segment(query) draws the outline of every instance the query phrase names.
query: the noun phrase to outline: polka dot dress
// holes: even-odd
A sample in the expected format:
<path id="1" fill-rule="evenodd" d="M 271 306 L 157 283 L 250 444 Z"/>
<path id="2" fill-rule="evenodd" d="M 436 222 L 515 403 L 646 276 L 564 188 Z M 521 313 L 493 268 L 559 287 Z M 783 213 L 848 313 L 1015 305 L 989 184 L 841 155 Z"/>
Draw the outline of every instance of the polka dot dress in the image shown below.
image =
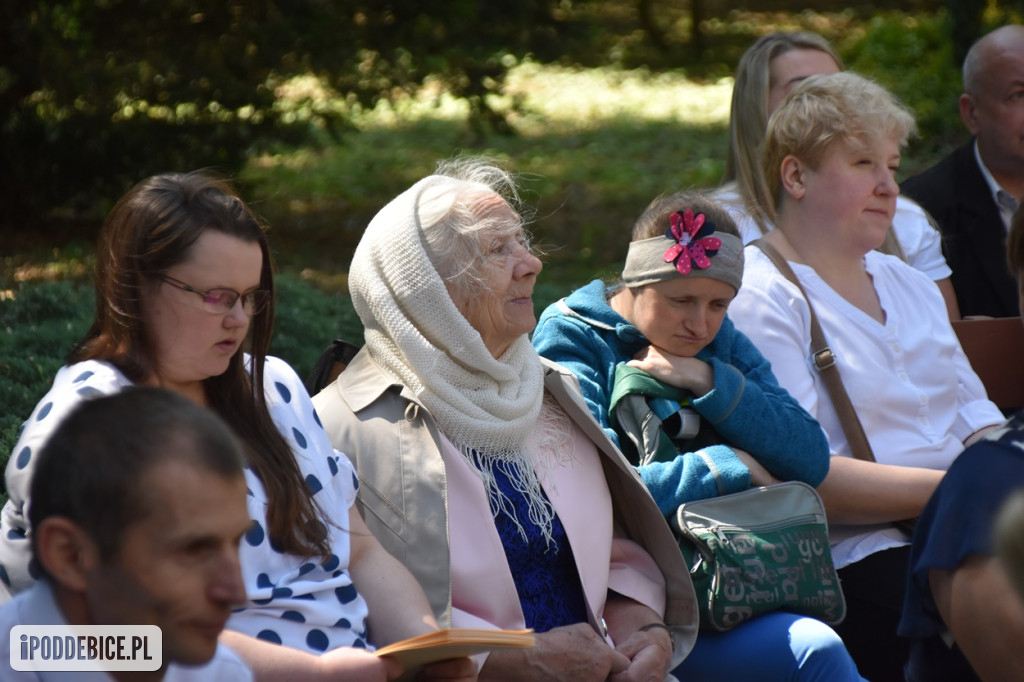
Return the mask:
<path id="1" fill-rule="evenodd" d="M 326 560 L 308 559 L 279 552 L 266 533 L 266 496 L 262 484 L 250 469 L 245 472 L 248 488 L 247 505 L 252 525 L 241 542 L 240 557 L 248 601 L 230 619 L 227 627 L 268 641 L 316 653 L 342 646 L 367 647 L 366 636 L 367 605 L 355 589 L 347 570 L 349 559 L 348 512 L 355 499 L 358 483 L 352 464 L 330 444 L 299 377 L 284 361 L 268 357 L 263 375 L 270 414 L 291 447 L 307 485 L 319 507 L 331 517 L 328 540 L 333 553 Z M 118 392 L 132 383 L 106 362 L 88 361 L 61 368 L 53 385 L 24 425 L 5 473 L 9 498 L 0 515 L 0 581 L 17 592 L 31 585 L 35 577 L 29 571 L 30 548 L 27 531 L 28 496 L 35 455 L 63 417 L 83 399 Z"/>
<path id="2" fill-rule="evenodd" d="M 254 474 L 247 471 L 249 513 L 254 523 L 242 540 L 239 554 L 249 602 L 231 617 L 227 627 L 272 642 L 317 653 L 342 646 L 367 647 L 366 634 L 367 609 L 365 602 L 357 592 L 347 571 L 349 559 L 348 511 L 354 502 L 358 484 L 354 469 L 348 459 L 331 446 L 300 380 L 285 362 L 269 357 L 265 367 L 266 394 L 271 415 L 293 450 L 308 487 L 320 508 L 332 516 L 328 529 L 332 555 L 325 560 L 319 558 L 303 559 L 277 551 L 266 532 L 266 501 L 264 488 Z"/>
<path id="3" fill-rule="evenodd" d="M 88 361 L 61 368 L 56 375 L 50 391 L 45 395 L 25 422 L 7 465 L 5 480 L 9 499 L 0 513 L 0 581 L 13 591 L 17 592 L 30 587 L 38 576 L 31 572 L 29 566 L 31 551 L 28 535 L 28 500 L 31 482 L 38 454 L 54 429 L 73 408 L 83 400 L 99 396 L 117 393 L 133 384 L 109 363 L 94 361 Z"/>

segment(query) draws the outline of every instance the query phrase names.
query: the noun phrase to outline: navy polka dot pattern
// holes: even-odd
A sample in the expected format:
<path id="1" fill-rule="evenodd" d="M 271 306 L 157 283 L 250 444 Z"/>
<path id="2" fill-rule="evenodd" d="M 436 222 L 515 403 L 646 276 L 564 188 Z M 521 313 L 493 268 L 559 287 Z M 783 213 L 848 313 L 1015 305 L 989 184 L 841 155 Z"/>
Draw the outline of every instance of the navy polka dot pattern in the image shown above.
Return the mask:
<path id="1" fill-rule="evenodd" d="M 260 545 L 266 537 L 262 527 L 259 522 L 254 520 L 250 529 L 246 532 L 245 537 L 246 542 L 251 546 L 255 547 Z M 250 495 L 246 497 L 252 497 L 251 493 Z"/>
<path id="2" fill-rule="evenodd" d="M 317 629 L 313 629 L 308 632 L 306 639 L 306 644 L 315 651 L 322 652 L 326 650 L 329 644 L 329 640 L 327 636 L 322 630 Z"/>
<path id="3" fill-rule="evenodd" d="M 52 432 L 68 413 L 83 400 L 119 392 L 132 384 L 120 372 L 107 363 L 91 361 L 61 368 L 57 373 L 50 389 L 22 425 L 17 442 L 12 450 L 12 465 L 7 470 L 5 480 L 8 498 L 0 516 L 0 579 L 14 591 L 19 592 L 31 586 L 38 576 L 30 570 L 30 543 L 26 541 L 28 528 L 25 511 L 35 467 L 35 455 L 40 451 Z"/>
<path id="4" fill-rule="evenodd" d="M 283 643 L 280 636 L 272 630 L 264 629 L 257 633 L 256 638 L 279 645 Z"/>
<path id="5" fill-rule="evenodd" d="M 285 404 L 290 403 L 291 399 L 291 393 L 287 387 L 283 384 L 276 381 L 274 385 L 282 399 Z"/>
<path id="6" fill-rule="evenodd" d="M 348 604 L 355 600 L 358 596 L 355 588 L 352 584 L 348 586 L 335 588 L 335 593 L 339 602 L 342 604 Z"/>
<path id="7" fill-rule="evenodd" d="M 228 627 L 261 639 L 313 653 L 345 646 L 366 647 L 366 603 L 355 589 L 348 573 L 349 549 L 348 511 L 356 499 L 354 469 L 346 457 L 332 448 L 300 379 L 286 363 L 269 357 L 264 369 L 268 407 L 277 426 L 290 445 L 303 476 L 320 507 L 333 515 L 327 527 L 332 554 L 327 562 L 283 553 L 271 542 L 266 529 L 266 492 L 253 470 L 246 468 L 247 504 L 252 523 L 239 549 L 248 601 L 229 618 Z M 105 362 L 89 361 L 59 369 L 52 387 L 23 426 L 7 476 L 9 499 L 0 518 L 0 581 L 19 592 L 39 577 L 29 572 L 30 543 L 26 541 L 27 520 L 24 516 L 34 465 L 34 457 L 59 421 L 82 399 L 119 392 L 132 384 L 114 367 Z M 348 601 L 339 601 L 339 594 L 352 595 Z"/>
<path id="8" fill-rule="evenodd" d="M 266 497 L 262 484 L 251 471 L 246 473 L 247 482 L 254 495 L 247 498 L 250 516 L 255 520 L 240 548 L 243 576 L 249 601 L 245 607 L 231 616 L 227 627 L 255 636 L 264 637 L 259 633 L 273 633 L 283 645 L 317 653 L 343 646 L 366 646 L 366 604 L 355 588 L 347 571 L 349 558 L 348 511 L 355 501 L 354 470 L 347 458 L 336 451 L 331 446 L 300 380 L 286 363 L 269 357 L 265 369 L 268 407 L 279 429 L 291 445 L 307 487 L 320 507 L 335 513 L 327 526 L 332 554 L 325 562 L 317 558 L 301 558 L 279 551 L 270 540 L 266 530 Z"/>

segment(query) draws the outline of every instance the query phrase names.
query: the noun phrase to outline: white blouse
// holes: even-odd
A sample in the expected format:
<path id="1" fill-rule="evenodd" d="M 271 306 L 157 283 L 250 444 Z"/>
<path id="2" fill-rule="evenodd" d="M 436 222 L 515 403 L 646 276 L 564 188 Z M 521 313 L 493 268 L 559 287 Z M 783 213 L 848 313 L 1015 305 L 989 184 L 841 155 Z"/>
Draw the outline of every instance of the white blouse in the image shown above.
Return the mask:
<path id="1" fill-rule="evenodd" d="M 971 368 L 950 325 L 941 292 L 925 275 L 892 256 L 870 251 L 864 260 L 887 318 L 883 325 L 838 295 L 811 267 L 796 263 L 790 264 L 811 300 L 829 346 L 835 354 L 843 382 L 879 462 L 944 470 L 963 449 L 963 440 L 979 429 L 1005 420 L 1000 410 L 987 398 L 983 385 Z M 772 365 L 779 382 L 819 421 L 827 433 L 833 454 L 852 456 L 824 383 L 810 357 L 810 320 L 807 301 L 758 248 L 748 246 L 742 288 L 730 307 L 730 318 L 757 346 Z M 888 547 L 906 544 L 906 537 L 890 525 L 877 527 L 833 527 L 833 556 L 840 567 Z"/>

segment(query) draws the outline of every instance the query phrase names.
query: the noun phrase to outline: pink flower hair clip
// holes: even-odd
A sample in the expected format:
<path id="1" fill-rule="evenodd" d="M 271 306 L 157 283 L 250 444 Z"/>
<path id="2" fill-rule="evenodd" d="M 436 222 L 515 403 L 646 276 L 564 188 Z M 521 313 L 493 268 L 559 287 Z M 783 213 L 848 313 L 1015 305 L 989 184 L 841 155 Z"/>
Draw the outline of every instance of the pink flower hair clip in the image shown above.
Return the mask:
<path id="1" fill-rule="evenodd" d="M 715 231 L 715 224 L 707 220 L 703 213 L 695 215 L 691 209 L 685 209 L 685 211 L 673 213 L 670 218 L 671 225 L 664 235 L 675 243 L 664 252 L 664 262 L 673 262 L 677 271 L 684 275 L 689 274 L 692 268 L 704 269 L 710 266 L 710 258 L 714 256 L 723 244 L 719 238 L 712 236 Z"/>

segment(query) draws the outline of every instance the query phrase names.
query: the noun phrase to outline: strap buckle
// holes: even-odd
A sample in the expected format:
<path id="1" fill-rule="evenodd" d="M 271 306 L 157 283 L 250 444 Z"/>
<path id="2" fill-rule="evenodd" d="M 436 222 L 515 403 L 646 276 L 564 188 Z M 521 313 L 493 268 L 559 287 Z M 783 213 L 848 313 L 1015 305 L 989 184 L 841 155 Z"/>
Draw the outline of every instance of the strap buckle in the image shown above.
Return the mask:
<path id="1" fill-rule="evenodd" d="M 819 372 L 835 365 L 836 361 L 836 357 L 829 347 L 825 347 L 825 348 L 814 353 L 812 357 L 815 365 Z"/>

